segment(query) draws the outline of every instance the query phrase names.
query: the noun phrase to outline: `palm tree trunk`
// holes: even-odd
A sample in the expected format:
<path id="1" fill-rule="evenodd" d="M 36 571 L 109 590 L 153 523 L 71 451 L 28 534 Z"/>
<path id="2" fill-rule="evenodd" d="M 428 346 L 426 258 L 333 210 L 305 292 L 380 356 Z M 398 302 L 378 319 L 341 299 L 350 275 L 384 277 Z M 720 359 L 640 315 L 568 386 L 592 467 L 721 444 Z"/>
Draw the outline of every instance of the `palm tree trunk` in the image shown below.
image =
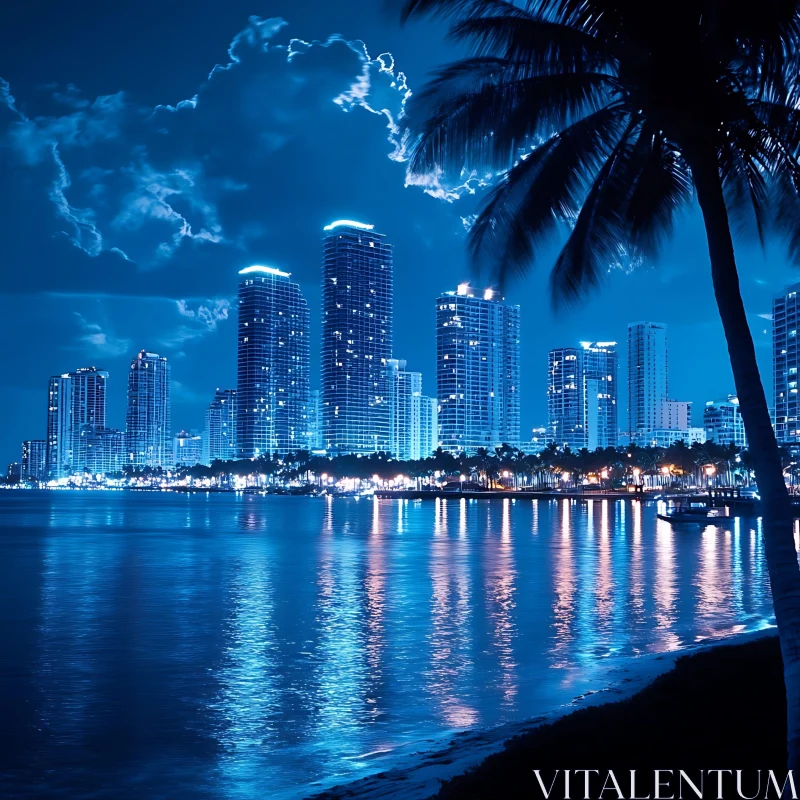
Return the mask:
<path id="1" fill-rule="evenodd" d="M 705 152 L 691 164 L 698 199 L 703 215 L 708 242 L 714 291 L 727 343 L 735 384 L 761 499 L 764 540 L 774 608 L 780 638 L 787 698 L 788 745 L 788 767 L 800 771 L 800 572 L 793 534 L 793 513 L 782 471 L 780 454 L 757 364 L 755 350 L 741 295 L 728 216 L 718 171 L 716 153 Z"/>

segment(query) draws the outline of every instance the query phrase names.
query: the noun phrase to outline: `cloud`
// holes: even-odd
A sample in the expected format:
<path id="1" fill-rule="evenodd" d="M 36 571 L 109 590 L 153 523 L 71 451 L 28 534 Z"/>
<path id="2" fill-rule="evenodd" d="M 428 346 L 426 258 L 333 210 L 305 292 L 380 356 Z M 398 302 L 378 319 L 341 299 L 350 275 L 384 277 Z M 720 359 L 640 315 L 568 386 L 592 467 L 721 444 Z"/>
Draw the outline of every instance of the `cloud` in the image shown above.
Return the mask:
<path id="1" fill-rule="evenodd" d="M 181 316 L 196 320 L 201 323 L 210 331 L 215 330 L 218 323 L 228 319 L 231 306 L 230 300 L 222 299 L 218 299 L 208 302 L 207 306 L 202 304 L 194 308 L 189 307 L 189 301 L 181 299 L 176 302 L 178 312 Z"/>
<path id="2" fill-rule="evenodd" d="M 410 91 L 404 74 L 396 69 L 392 54 L 384 53 L 372 58 L 362 40 L 348 41 L 339 36 L 312 42 L 283 36 L 286 20 L 253 16 L 228 46 L 229 63 L 214 66 L 193 96 L 172 105 L 140 106 L 123 91 L 89 99 L 74 84 L 42 86 L 40 96 L 25 100 L 34 111 L 22 112 L 7 81 L 0 79 L 0 102 L 9 113 L 4 129 L 0 119 L 0 152 L 20 166 L 50 173 L 46 195 L 59 223 L 49 225 L 49 237 L 65 239 L 92 259 L 109 252 L 144 271 L 172 262 L 187 246 L 193 255 L 199 246 L 244 249 L 269 230 L 254 214 L 254 207 L 272 188 L 268 178 L 278 172 L 274 158 L 289 148 L 317 148 L 327 126 L 323 120 L 332 113 L 363 111 L 383 119 L 389 142 L 386 155 L 397 162 L 406 159 L 406 139 L 401 122 Z M 47 216 L 36 215 L 41 228 L 48 228 Z"/>
<path id="3" fill-rule="evenodd" d="M 80 312 L 72 312 L 78 321 L 81 333 L 78 337 L 78 342 L 94 352 L 101 355 L 113 357 L 123 355 L 131 351 L 131 339 L 117 337 L 103 328 L 99 323 L 90 321 Z"/>

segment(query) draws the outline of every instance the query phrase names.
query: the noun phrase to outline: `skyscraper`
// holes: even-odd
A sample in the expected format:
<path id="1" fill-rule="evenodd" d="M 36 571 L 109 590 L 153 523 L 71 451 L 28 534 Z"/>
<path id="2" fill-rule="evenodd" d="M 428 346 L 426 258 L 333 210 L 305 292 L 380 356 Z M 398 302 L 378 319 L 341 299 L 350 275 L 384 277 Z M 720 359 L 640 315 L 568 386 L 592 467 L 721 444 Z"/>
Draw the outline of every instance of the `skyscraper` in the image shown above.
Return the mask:
<path id="1" fill-rule="evenodd" d="M 320 390 L 316 389 L 310 391 L 310 399 L 308 413 L 309 449 L 314 450 L 324 450 L 324 445 L 321 428 L 321 395 Z"/>
<path id="2" fill-rule="evenodd" d="M 97 428 L 88 433 L 84 434 L 82 441 L 83 459 L 83 470 L 90 475 L 116 473 L 121 471 L 126 462 L 126 447 L 125 434 L 117 429 Z"/>
<path id="3" fill-rule="evenodd" d="M 581 342 L 578 348 L 558 348 L 550 351 L 548 363 L 548 440 L 560 447 L 568 446 L 571 450 L 615 447 L 618 441 L 617 400 L 617 355 L 615 342 Z"/>
<path id="4" fill-rule="evenodd" d="M 214 398 L 206 410 L 205 423 L 204 451 L 203 458 L 204 463 L 209 464 L 216 460 L 231 460 L 236 458 L 236 390 L 218 388 Z"/>
<path id="5" fill-rule="evenodd" d="M 383 235 L 374 231 L 374 226 L 349 220 L 339 220 L 325 227 L 322 290 L 323 310 L 321 360 L 321 423 L 324 446 L 331 453 L 368 453 L 388 450 L 390 446 L 389 376 L 386 367 L 392 353 L 393 268 L 392 249 Z"/>
<path id="6" fill-rule="evenodd" d="M 443 449 L 454 453 L 464 451 L 471 453 L 478 448 L 492 448 L 503 444 L 518 445 L 520 433 L 519 363 L 520 349 L 519 335 L 520 321 L 519 307 L 508 304 L 490 289 L 477 294 L 466 284 L 461 284 L 455 292 L 446 292 L 437 299 L 437 380 L 439 411 L 439 440 Z"/>
<path id="7" fill-rule="evenodd" d="M 109 374 L 94 367 L 81 368 L 69 374 L 71 398 L 71 448 L 72 452 L 71 465 L 74 473 L 90 470 L 88 454 L 89 440 L 93 438 L 97 432 L 106 429 L 106 390 Z"/>
<path id="8" fill-rule="evenodd" d="M 653 431 L 662 428 L 663 408 L 668 398 L 667 365 L 667 348 L 666 325 L 659 323 L 637 322 L 628 324 L 628 395 L 629 429 L 631 442 L 644 445 Z"/>
<path id="9" fill-rule="evenodd" d="M 568 447 L 574 451 L 587 446 L 586 417 L 586 402 L 583 371 L 581 361 L 581 354 L 578 348 L 557 348 L 550 351 L 548 361 L 548 423 L 549 433 L 548 440 L 561 448 Z"/>
<path id="10" fill-rule="evenodd" d="M 21 480 L 36 481 L 42 481 L 46 479 L 46 455 L 47 451 L 46 440 L 38 439 L 40 440 L 27 440 L 22 443 Z"/>
<path id="11" fill-rule="evenodd" d="M 69 374 L 63 374 L 50 377 L 48 384 L 48 408 L 46 434 L 47 450 L 46 459 L 48 480 L 56 480 L 70 475 L 71 465 L 71 386 Z"/>
<path id="12" fill-rule="evenodd" d="M 773 375 L 774 381 L 775 431 L 779 443 L 783 445 L 800 445 L 800 396 L 798 392 L 798 370 L 800 366 L 800 353 L 797 334 L 800 327 L 800 283 L 789 286 L 773 300 Z"/>
<path id="13" fill-rule="evenodd" d="M 436 398 L 422 395 L 412 398 L 415 415 L 417 406 L 419 410 L 419 453 L 417 458 L 425 458 L 433 454 L 439 446 L 438 409 L 438 402 Z"/>
<path id="14" fill-rule="evenodd" d="M 200 463 L 203 459 L 203 452 L 204 448 L 203 437 L 196 432 L 187 432 L 183 429 L 173 437 L 173 463 L 176 468 L 185 467 L 191 467 Z"/>
<path id="15" fill-rule="evenodd" d="M 306 449 L 308 436 L 307 408 L 309 401 L 309 314 L 307 304 L 298 285 L 290 280 L 290 274 L 271 267 L 255 265 L 239 271 L 238 310 L 238 372 L 236 424 L 236 445 L 239 458 L 251 458 Z"/>
<path id="16" fill-rule="evenodd" d="M 169 365 L 165 357 L 143 350 L 132 360 L 128 376 L 126 430 L 127 464 L 136 468 L 151 467 L 170 467 L 172 460 L 172 439 L 170 429 L 170 402 Z"/>
<path id="17" fill-rule="evenodd" d="M 391 412 L 391 438 L 389 450 L 396 458 L 403 460 L 414 460 L 430 456 L 438 445 L 438 425 L 437 400 L 422 394 L 422 373 L 408 371 L 404 360 L 389 359 L 388 370 L 390 379 L 389 400 Z"/>
<path id="18" fill-rule="evenodd" d="M 618 443 L 618 355 L 615 342 L 581 342 L 580 354 L 586 394 L 587 434 L 587 448 L 592 450 L 597 448 L 616 447 Z"/>
<path id="19" fill-rule="evenodd" d="M 407 371 L 405 360 L 389 359 L 387 368 L 389 375 L 389 387 L 388 398 L 390 409 L 390 442 L 388 450 L 398 459 L 405 460 L 419 457 L 419 435 L 420 429 L 419 404 L 414 409 L 413 396 L 421 397 L 422 373 Z M 416 449 L 416 455 L 411 454 Z"/>
<path id="20" fill-rule="evenodd" d="M 735 395 L 729 395 L 726 400 L 708 401 L 704 407 L 703 420 L 707 440 L 712 440 L 719 444 L 725 445 L 730 444 L 743 448 L 747 448 L 747 441 L 738 399 Z"/>

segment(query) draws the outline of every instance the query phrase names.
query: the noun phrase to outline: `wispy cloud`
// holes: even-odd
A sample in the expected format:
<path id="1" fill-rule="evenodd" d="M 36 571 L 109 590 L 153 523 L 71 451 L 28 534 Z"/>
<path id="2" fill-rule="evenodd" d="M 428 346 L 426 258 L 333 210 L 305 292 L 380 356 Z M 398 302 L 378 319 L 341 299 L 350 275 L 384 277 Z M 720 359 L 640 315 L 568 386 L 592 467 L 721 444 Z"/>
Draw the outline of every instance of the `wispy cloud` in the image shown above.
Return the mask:
<path id="1" fill-rule="evenodd" d="M 111 356 L 119 356 L 131 351 L 131 339 L 117 337 L 103 328 L 99 323 L 90 321 L 82 314 L 78 312 L 73 312 L 78 321 L 82 333 L 78 336 L 78 342 L 84 346 L 88 346 L 100 355 Z"/>
<path id="2" fill-rule="evenodd" d="M 228 319 L 231 303 L 225 299 L 216 299 L 205 304 L 201 304 L 194 308 L 189 307 L 189 301 L 181 299 L 176 302 L 178 312 L 181 316 L 196 320 L 202 324 L 210 331 L 216 329 L 219 322 L 223 321 Z"/>

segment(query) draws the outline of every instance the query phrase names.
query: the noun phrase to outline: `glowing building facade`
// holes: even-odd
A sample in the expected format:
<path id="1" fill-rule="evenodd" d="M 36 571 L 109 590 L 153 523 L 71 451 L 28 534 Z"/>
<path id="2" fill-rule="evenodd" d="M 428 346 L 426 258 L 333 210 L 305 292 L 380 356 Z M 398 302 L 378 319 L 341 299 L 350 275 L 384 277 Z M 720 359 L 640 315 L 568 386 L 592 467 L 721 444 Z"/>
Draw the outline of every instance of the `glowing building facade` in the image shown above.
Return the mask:
<path id="1" fill-rule="evenodd" d="M 791 446 L 800 445 L 800 395 L 798 391 L 798 371 L 800 367 L 800 350 L 798 346 L 798 331 L 800 327 L 800 283 L 788 287 L 773 300 L 773 352 L 774 420 L 776 436 L 780 444 Z"/>
<path id="2" fill-rule="evenodd" d="M 205 434 L 203 442 L 203 463 L 210 464 L 216 460 L 226 461 L 236 459 L 236 390 L 228 389 L 217 389 L 214 398 L 206 410 L 205 421 Z"/>
<path id="3" fill-rule="evenodd" d="M 631 442 L 644 446 L 649 443 L 653 431 L 663 429 L 664 406 L 668 399 L 667 360 L 667 344 L 666 325 L 659 323 L 637 322 L 628 324 L 628 397 L 629 429 Z"/>
<path id="4" fill-rule="evenodd" d="M 389 401 L 391 412 L 391 437 L 389 451 L 399 460 L 415 460 L 430 456 L 437 447 L 438 431 L 438 423 L 437 400 L 422 394 L 422 373 L 408 371 L 404 360 L 389 359 L 388 370 L 390 380 Z"/>
<path id="5" fill-rule="evenodd" d="M 195 432 L 188 432 L 181 430 L 173 439 L 173 463 L 176 468 L 195 466 L 203 461 L 203 437 L 199 434 Z"/>
<path id="6" fill-rule="evenodd" d="M 391 446 L 390 378 L 387 367 L 392 355 L 393 270 L 392 249 L 383 235 L 374 231 L 372 225 L 349 220 L 339 220 L 325 227 L 323 244 L 321 382 L 320 424 L 324 448 L 331 453 L 369 453 L 389 450 Z"/>
<path id="7" fill-rule="evenodd" d="M 172 438 L 170 430 L 170 369 L 166 358 L 143 350 L 131 362 L 128 378 L 126 422 L 126 464 L 139 469 L 146 467 L 157 468 L 169 468 L 172 464 Z"/>
<path id="8" fill-rule="evenodd" d="M 555 348 L 548 353 L 548 385 L 547 389 L 548 409 L 548 440 L 560 448 L 568 447 L 574 451 L 587 446 L 586 416 L 586 402 L 584 380 L 581 363 L 581 354 L 578 348 Z"/>
<path id="9" fill-rule="evenodd" d="M 437 337 L 437 373 L 439 442 L 445 451 L 474 453 L 477 448 L 493 448 L 504 443 L 518 447 L 520 434 L 520 405 L 519 388 L 520 366 L 520 311 L 518 306 L 508 304 L 490 289 L 477 293 L 463 283 L 456 292 L 446 292 L 437 299 L 436 325 Z"/>
<path id="10" fill-rule="evenodd" d="M 703 423 L 707 439 L 723 445 L 732 444 L 741 448 L 747 448 L 747 441 L 738 399 L 735 395 L 729 395 L 727 399 L 707 402 L 703 412 Z"/>
<path id="11" fill-rule="evenodd" d="M 47 476 L 49 480 L 56 480 L 68 476 L 71 472 L 71 386 L 69 374 L 63 374 L 50 377 L 48 384 L 48 407 L 46 433 L 46 464 Z"/>
<path id="12" fill-rule="evenodd" d="M 90 440 L 94 439 L 97 433 L 106 429 L 106 389 L 109 376 L 107 372 L 92 367 L 81 368 L 69 374 L 71 398 L 71 466 L 73 474 L 91 470 Z"/>
<path id="13" fill-rule="evenodd" d="M 23 442 L 22 447 L 21 474 L 21 480 L 26 481 L 37 482 L 46 480 L 47 476 L 46 463 L 47 445 L 46 440 L 40 439 L 38 440 L 27 440 Z"/>
<path id="14" fill-rule="evenodd" d="M 298 285 L 290 280 L 290 273 L 266 266 L 251 266 L 239 271 L 238 310 L 238 379 L 236 398 L 236 447 L 239 458 L 256 458 L 267 455 L 282 454 L 308 448 L 309 358 L 309 313 L 306 301 Z"/>

